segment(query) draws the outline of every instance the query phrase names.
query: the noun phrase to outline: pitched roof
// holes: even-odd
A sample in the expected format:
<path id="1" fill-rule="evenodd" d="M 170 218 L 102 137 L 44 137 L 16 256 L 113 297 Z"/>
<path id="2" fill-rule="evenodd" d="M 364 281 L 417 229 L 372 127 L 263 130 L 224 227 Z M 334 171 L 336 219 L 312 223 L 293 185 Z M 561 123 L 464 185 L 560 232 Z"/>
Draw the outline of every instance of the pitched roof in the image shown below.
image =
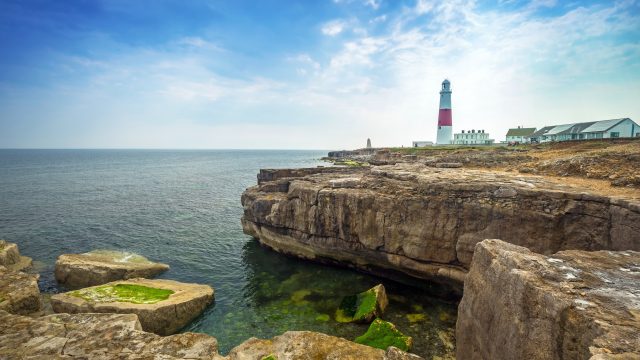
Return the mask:
<path id="1" fill-rule="evenodd" d="M 586 122 L 582 123 L 578 123 L 574 124 L 568 128 L 557 133 L 557 135 L 572 134 L 578 134 L 582 132 L 587 128 L 596 123 L 597 122 Z"/>
<path id="2" fill-rule="evenodd" d="M 631 120 L 628 118 L 622 118 L 618 119 L 614 119 L 598 121 L 594 123 L 583 131 L 586 132 L 602 132 L 606 131 L 621 122 L 625 120 Z"/>
<path id="3" fill-rule="evenodd" d="M 536 130 L 536 128 L 510 128 L 507 133 L 506 136 L 527 136 L 533 134 Z"/>
<path id="4" fill-rule="evenodd" d="M 536 131 L 527 137 L 538 137 L 544 135 L 556 126 L 546 126 Z"/>

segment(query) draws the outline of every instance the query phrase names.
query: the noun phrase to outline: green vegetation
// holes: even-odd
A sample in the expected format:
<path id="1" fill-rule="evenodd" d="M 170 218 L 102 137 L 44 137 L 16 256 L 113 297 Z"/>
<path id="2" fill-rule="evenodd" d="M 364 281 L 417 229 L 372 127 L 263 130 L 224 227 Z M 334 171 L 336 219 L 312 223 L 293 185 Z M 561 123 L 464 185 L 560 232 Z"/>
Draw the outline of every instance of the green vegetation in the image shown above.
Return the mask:
<path id="1" fill-rule="evenodd" d="M 407 319 L 410 323 L 414 323 L 427 320 L 426 319 L 426 315 L 422 313 L 409 313 L 411 314 L 406 314 Z"/>
<path id="2" fill-rule="evenodd" d="M 107 285 L 88 288 L 70 292 L 69 295 L 81 298 L 88 301 L 97 302 L 127 302 L 137 304 L 153 304 L 167 299 L 175 291 L 164 289 L 153 288 L 145 286 L 132 284 L 117 284 L 115 285 Z"/>
<path id="3" fill-rule="evenodd" d="M 390 346 L 394 346 L 404 351 L 409 351 L 412 345 L 412 338 L 401 333 L 392 323 L 384 321 L 380 319 L 375 319 L 367 330 L 365 334 L 356 338 L 354 342 L 385 350 Z"/>
<path id="4" fill-rule="evenodd" d="M 277 358 L 274 354 L 270 354 L 270 355 L 264 357 L 260 360 L 277 360 Z"/>
<path id="5" fill-rule="evenodd" d="M 319 321 L 326 322 L 330 320 L 330 316 L 327 314 L 321 314 L 317 316 L 316 317 L 315 319 Z"/>
<path id="6" fill-rule="evenodd" d="M 339 307 L 336 312 L 336 321 L 341 322 L 351 322 L 366 321 L 369 316 L 369 322 L 376 310 L 377 300 L 375 290 L 370 289 L 366 291 L 355 295 L 344 297 Z"/>

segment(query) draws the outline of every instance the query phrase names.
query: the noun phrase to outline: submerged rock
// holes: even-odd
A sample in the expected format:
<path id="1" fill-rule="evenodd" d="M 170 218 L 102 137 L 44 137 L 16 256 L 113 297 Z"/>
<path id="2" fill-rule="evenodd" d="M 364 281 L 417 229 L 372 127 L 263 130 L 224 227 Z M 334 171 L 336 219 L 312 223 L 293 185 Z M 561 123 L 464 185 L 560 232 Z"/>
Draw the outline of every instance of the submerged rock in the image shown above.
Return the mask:
<path id="1" fill-rule="evenodd" d="M 370 289 L 355 295 L 344 297 L 339 307 L 336 312 L 336 321 L 341 322 L 359 322 L 368 323 L 372 321 L 377 317 L 381 317 L 388 303 L 386 292 L 383 285 L 380 284 Z"/>
<path id="2" fill-rule="evenodd" d="M 151 278 L 170 268 L 165 264 L 153 262 L 142 256 L 133 253 L 107 250 L 96 250 L 87 253 L 79 254 L 64 254 L 58 257 L 55 268 L 55 277 L 58 282 L 70 288 L 79 288 L 103 284 L 114 281 L 135 278 Z"/>
<path id="3" fill-rule="evenodd" d="M 130 313 L 138 315 L 139 320 L 144 330 L 163 335 L 173 334 L 186 325 L 203 312 L 206 307 L 212 302 L 214 290 L 209 286 L 205 285 L 184 283 L 168 280 L 131 279 L 129 280 L 112 282 L 107 284 L 51 296 L 52 309 L 57 313 Z"/>
<path id="4" fill-rule="evenodd" d="M 217 359 L 217 342 L 215 338 L 204 334 L 186 333 L 165 337 L 143 331 L 136 315 L 132 314 L 58 314 L 35 318 L 13 315 L 0 310 L 0 359 L 51 359 L 70 358 L 104 360 L 121 359 Z"/>
<path id="5" fill-rule="evenodd" d="M 411 349 L 413 341 L 411 337 L 403 334 L 392 323 L 379 319 L 375 319 L 371 324 L 366 333 L 355 339 L 356 343 L 362 344 L 381 349 L 386 349 L 391 346 L 396 347 L 404 351 L 408 351 Z"/>
<path id="6" fill-rule="evenodd" d="M 9 270 L 18 271 L 22 270 L 32 265 L 32 260 L 30 257 L 22 256 L 20 255 L 19 250 L 17 244 L 8 242 L 4 240 L 0 240 L 0 266 L 3 266 Z"/>
<path id="7" fill-rule="evenodd" d="M 564 251 L 548 256 L 533 253 L 525 248 L 497 240 L 485 240 L 477 245 L 471 266 L 464 288 L 464 295 L 459 306 L 456 330 L 456 342 L 457 359 L 639 359 L 640 352 L 640 253 L 632 251 Z"/>
<path id="8" fill-rule="evenodd" d="M 42 310 L 43 305 L 41 299 L 38 284 L 39 275 L 12 271 L 0 265 L 0 310 L 6 311 L 13 314 L 30 314 Z"/>

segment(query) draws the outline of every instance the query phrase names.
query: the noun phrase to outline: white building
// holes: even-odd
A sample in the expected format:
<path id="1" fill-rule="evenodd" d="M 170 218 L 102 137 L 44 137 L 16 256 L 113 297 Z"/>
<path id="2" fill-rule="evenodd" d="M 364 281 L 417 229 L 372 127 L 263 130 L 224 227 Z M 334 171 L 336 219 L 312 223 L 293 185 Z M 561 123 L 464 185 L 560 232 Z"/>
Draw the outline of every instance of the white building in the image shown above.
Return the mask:
<path id="1" fill-rule="evenodd" d="M 462 132 L 454 134 L 453 144 L 460 145 L 492 145 L 495 141 L 494 139 L 490 139 L 490 135 L 483 130 L 472 130 L 468 131 L 462 130 Z"/>
<path id="2" fill-rule="evenodd" d="M 640 126 L 632 120 L 628 118 L 622 118 L 618 119 L 614 119 L 591 122 L 577 123 L 543 127 L 529 136 L 530 142 L 547 142 L 558 141 L 581 140 L 597 139 L 620 138 L 640 137 Z"/>
<path id="3" fill-rule="evenodd" d="M 510 128 L 506 135 L 506 142 L 509 143 L 521 143 L 519 144 L 525 143 L 530 141 L 528 137 L 532 135 L 536 130 L 536 128 L 524 128 L 519 126 L 516 128 Z"/>

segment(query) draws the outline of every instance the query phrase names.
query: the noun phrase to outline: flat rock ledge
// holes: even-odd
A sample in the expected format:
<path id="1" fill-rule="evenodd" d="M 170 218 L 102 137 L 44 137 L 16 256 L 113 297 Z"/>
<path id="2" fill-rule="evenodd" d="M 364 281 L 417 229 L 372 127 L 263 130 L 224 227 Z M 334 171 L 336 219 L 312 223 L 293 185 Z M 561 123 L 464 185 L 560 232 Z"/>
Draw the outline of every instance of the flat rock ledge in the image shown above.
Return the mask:
<path id="1" fill-rule="evenodd" d="M 69 288 L 75 289 L 103 284 L 114 281 L 136 278 L 151 278 L 169 269 L 169 265 L 150 261 L 144 257 L 133 253 L 101 250 L 80 254 L 64 254 L 58 257 L 55 267 L 55 277 L 58 282 Z"/>
<path id="2" fill-rule="evenodd" d="M 10 270 L 19 271 L 29 267 L 32 265 L 32 260 L 30 257 L 22 256 L 20 254 L 17 244 L 8 242 L 4 240 L 0 240 L 0 266 L 3 266 Z"/>
<path id="3" fill-rule="evenodd" d="M 608 252 L 562 251 L 549 256 L 534 253 L 525 248 L 497 240 L 485 240 L 477 245 L 469 273 L 464 286 L 464 295 L 459 306 L 456 330 L 456 350 L 458 359 L 622 359 L 640 359 L 640 253 L 632 251 Z"/>
<path id="4" fill-rule="evenodd" d="M 58 314 L 35 318 L 13 315 L 0 310 L 0 359 L 49 359 L 72 358 L 101 360 L 114 359 L 167 359 L 238 360 L 260 360 L 269 356 L 275 359 L 324 359 L 347 360 L 365 359 L 396 360 L 419 360 L 423 358 L 391 347 L 385 351 L 354 343 L 341 338 L 313 332 L 287 332 L 270 340 L 250 339 L 232 350 L 228 356 L 219 356 L 216 338 L 203 334 L 183 333 L 165 337 L 143 331 L 136 314 Z"/>
<path id="5" fill-rule="evenodd" d="M 30 314 L 42 310 L 43 305 L 41 299 L 38 284 L 39 275 L 35 274 L 28 274 L 21 272 L 15 272 L 0 265 L 0 310 L 15 314 Z"/>
<path id="6" fill-rule="evenodd" d="M 143 331 L 136 314 L 58 314 L 35 318 L 12 315 L 0 310 L 0 359 L 63 359 L 71 358 L 105 360 L 110 359 L 213 359 L 217 351 L 217 339 L 204 334 L 186 333 L 165 337 Z"/>
<path id="7" fill-rule="evenodd" d="M 459 168 L 436 168 L 406 163 L 397 165 L 333 170 L 329 168 L 289 170 L 260 170 L 258 185 L 248 188 L 242 195 L 244 232 L 256 238 L 263 244 L 277 251 L 312 260 L 345 264 L 383 275 L 397 271 L 419 278 L 461 286 L 468 271 L 476 244 L 485 239 L 498 238 L 543 254 L 551 254 L 563 250 L 640 250 L 640 203 L 639 199 L 612 197 L 591 189 L 568 185 L 556 180 L 540 176 Z"/>
<path id="8" fill-rule="evenodd" d="M 143 330 L 162 335 L 167 335 L 175 333 L 202 313 L 213 300 L 214 290 L 208 285 L 183 283 L 170 280 L 131 279 L 113 282 L 104 285 L 82 289 L 82 291 L 93 290 L 106 286 L 113 286 L 121 284 L 136 285 L 157 289 L 170 290 L 174 292 L 165 299 L 154 303 L 138 303 L 119 301 L 104 302 L 85 299 L 74 295 L 76 291 L 53 295 L 51 299 L 52 308 L 57 313 L 98 313 L 137 314 Z"/>

